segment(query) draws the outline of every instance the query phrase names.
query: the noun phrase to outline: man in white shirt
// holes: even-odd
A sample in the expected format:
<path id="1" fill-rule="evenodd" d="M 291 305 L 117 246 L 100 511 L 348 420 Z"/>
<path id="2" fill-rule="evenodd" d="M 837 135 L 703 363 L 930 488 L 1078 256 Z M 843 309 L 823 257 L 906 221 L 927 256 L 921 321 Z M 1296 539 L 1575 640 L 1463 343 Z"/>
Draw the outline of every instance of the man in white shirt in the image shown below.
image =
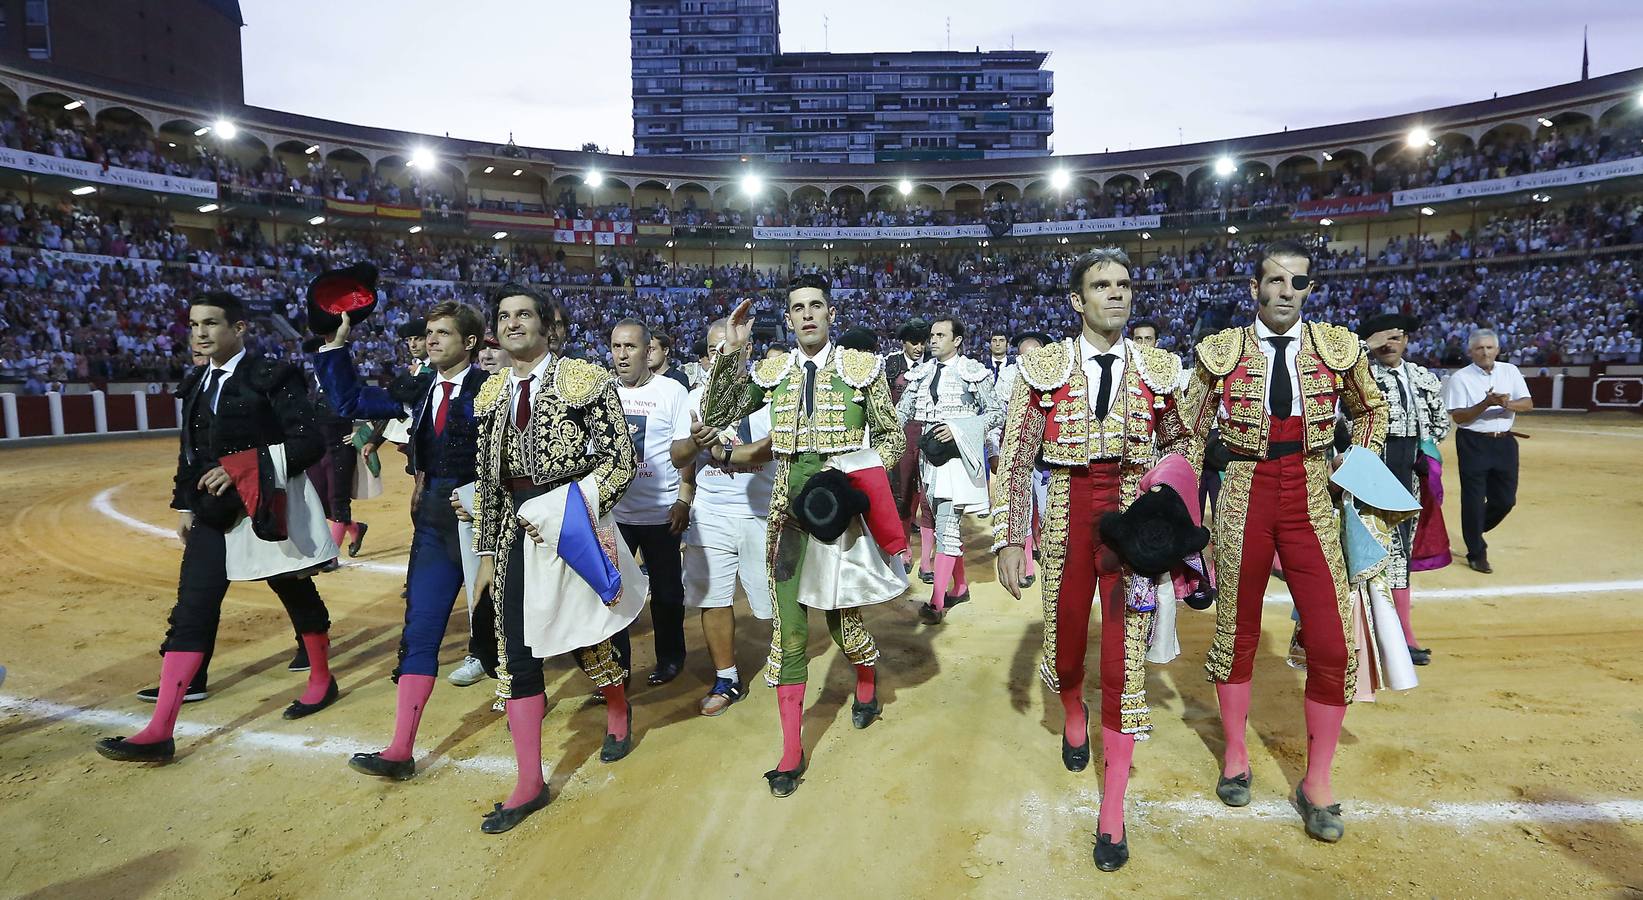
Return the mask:
<path id="1" fill-rule="evenodd" d="M 700 609 L 703 633 L 716 670 L 714 685 L 699 704 L 702 716 L 718 716 L 746 694 L 734 654 L 735 636 L 734 595 L 738 581 L 756 618 L 769 622 L 773 617 L 766 564 L 768 517 L 776 472 L 771 451 L 769 405 L 763 407 L 723 430 L 700 424 L 704 387 L 696 387 L 689 396 L 693 427 L 691 452 L 674 460 L 680 466 L 682 494 L 694 490 L 690 523 L 682 542 L 686 608 Z M 710 325 L 707 343 L 715 347 L 725 339 L 726 318 Z"/>
<path id="2" fill-rule="evenodd" d="M 1472 364 L 1453 373 L 1443 387 L 1443 402 L 1457 426 L 1456 446 L 1461 485 L 1461 522 L 1469 566 L 1485 575 L 1492 571 L 1483 534 L 1500 524 L 1514 507 L 1518 477 L 1518 446 L 1512 427 L 1516 414 L 1533 408 L 1525 380 L 1515 365 L 1497 360 L 1500 347 L 1495 331 L 1477 328 L 1468 339 L 1468 351 Z"/>
<path id="3" fill-rule="evenodd" d="M 1004 331 L 996 330 L 989 337 L 989 355 L 984 364 L 989 371 L 996 387 L 1005 369 L 1011 365 L 1008 353 L 1009 347 L 1009 337 Z"/>
<path id="4" fill-rule="evenodd" d="M 657 665 L 646 680 L 652 686 L 666 684 L 678 676 L 686 659 L 680 537 L 690 522 L 689 500 L 680 496 L 680 474 L 673 462 L 675 447 L 688 458 L 694 455 L 688 391 L 677 381 L 655 372 L 647 363 L 652 336 L 644 322 L 625 318 L 612 329 L 610 340 L 612 362 L 619 381 L 618 392 L 636 450 L 639 471 L 614 509 L 614 517 L 629 548 L 642 557 L 649 573 Z M 628 634 L 625 630 L 612 639 L 624 668 L 632 668 Z"/>

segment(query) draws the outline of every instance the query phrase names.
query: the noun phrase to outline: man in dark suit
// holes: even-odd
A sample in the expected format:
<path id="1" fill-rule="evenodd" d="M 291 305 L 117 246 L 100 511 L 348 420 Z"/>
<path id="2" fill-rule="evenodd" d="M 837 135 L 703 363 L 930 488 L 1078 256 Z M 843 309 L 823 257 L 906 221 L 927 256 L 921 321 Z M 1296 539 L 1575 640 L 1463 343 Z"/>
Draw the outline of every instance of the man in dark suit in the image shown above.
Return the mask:
<path id="1" fill-rule="evenodd" d="M 106 757 L 122 761 L 167 762 L 174 757 L 173 731 L 186 690 L 213 647 L 224 597 L 231 581 L 266 580 L 286 608 L 307 651 L 311 666 L 307 690 L 284 711 L 287 718 L 301 718 L 334 703 L 338 690 L 328 668 L 328 612 L 309 576 L 338 552 L 325 529 L 316 494 L 301 473 L 325 451 L 302 371 L 285 362 L 245 351 L 246 318 L 240 299 L 226 292 L 212 292 L 190 303 L 189 315 L 192 349 L 209 359 L 185 379 L 180 452 L 174 480 L 173 508 L 179 511 L 179 535 L 185 544 L 176 603 L 170 615 L 155 713 L 148 726 L 134 736 L 100 740 L 95 748 Z"/>
<path id="2" fill-rule="evenodd" d="M 891 481 L 899 516 L 905 528 L 909 528 L 919 507 L 919 461 L 918 442 L 922 434 L 923 426 L 921 422 L 909 420 L 904 426 L 906 449 L 892 474 Z M 914 319 L 903 326 L 897 334 L 903 345 L 902 352 L 892 354 L 885 359 L 884 368 L 893 401 L 898 403 L 907 383 L 906 373 L 923 362 L 930 335 L 930 323 L 922 319 Z M 920 575 L 927 583 L 933 582 L 933 574 L 921 570 Z"/>
<path id="3" fill-rule="evenodd" d="M 478 311 L 464 303 L 449 301 L 434 306 L 426 315 L 426 348 L 433 377 L 423 394 L 407 401 L 390 389 L 361 384 L 347 346 L 349 323 L 345 317 L 336 334 L 313 355 L 315 374 L 341 416 L 352 419 L 409 418 L 407 450 L 420 495 L 413 499 L 414 530 L 408 576 L 407 609 L 394 679 L 397 684 L 397 713 L 393 741 L 383 751 L 355 754 L 349 764 L 362 773 L 404 780 L 414 776 L 413 740 L 437 675 L 438 650 L 464 578 L 458 521 L 448 499 L 458 487 L 474 482 L 477 429 L 472 408 L 487 375 L 474 364 L 483 339 L 484 323 Z M 469 658 L 493 673 L 496 665 L 496 643 L 490 597 L 474 598 Z"/>

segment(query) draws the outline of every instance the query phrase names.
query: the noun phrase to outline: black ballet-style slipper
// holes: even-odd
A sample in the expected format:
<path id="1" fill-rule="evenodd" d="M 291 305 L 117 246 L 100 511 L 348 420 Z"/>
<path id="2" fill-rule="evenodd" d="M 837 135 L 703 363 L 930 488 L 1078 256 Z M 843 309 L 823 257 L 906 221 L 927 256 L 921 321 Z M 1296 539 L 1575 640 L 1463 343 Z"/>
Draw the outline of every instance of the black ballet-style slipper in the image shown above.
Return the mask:
<path id="1" fill-rule="evenodd" d="M 402 781 L 412 779 L 415 774 L 415 759 L 399 760 L 384 759 L 381 752 L 355 753 L 349 761 L 349 767 L 364 774 Z"/>
<path id="2" fill-rule="evenodd" d="M 1252 773 L 1246 770 L 1242 775 L 1228 777 L 1224 775 L 1219 776 L 1215 791 L 1218 798 L 1226 805 L 1230 807 L 1243 807 L 1249 805 L 1251 798 L 1250 787 L 1252 779 Z"/>
<path id="3" fill-rule="evenodd" d="M 1123 867 L 1129 859 L 1129 851 L 1127 845 L 1127 830 L 1125 836 L 1115 843 L 1109 834 L 1099 834 L 1094 850 L 1094 860 L 1098 869 L 1104 872 L 1113 872 Z"/>
<path id="4" fill-rule="evenodd" d="M 1088 706 L 1086 702 L 1083 706 L 1086 722 L 1085 734 L 1086 740 L 1082 747 L 1073 747 L 1067 739 L 1064 731 L 1063 735 L 1062 758 L 1065 768 L 1071 772 L 1079 772 L 1084 770 L 1089 764 L 1091 757 L 1091 745 L 1089 736 L 1088 717 Z"/>
<path id="5" fill-rule="evenodd" d="M 319 702 L 310 704 L 302 702 L 300 699 L 292 702 L 283 713 L 283 718 L 289 720 L 299 719 L 321 711 L 334 703 L 338 699 L 339 693 L 336 680 L 332 676 L 325 694 Z"/>
<path id="6" fill-rule="evenodd" d="M 881 715 L 882 707 L 876 693 L 876 686 L 874 696 L 870 701 L 864 703 L 856 699 L 852 700 L 852 725 L 858 730 L 867 728 L 876 719 Z"/>
<path id="7" fill-rule="evenodd" d="M 627 736 L 619 741 L 613 735 L 607 732 L 604 738 L 600 754 L 600 760 L 605 763 L 612 763 L 626 757 L 631 751 L 633 740 L 633 711 L 631 701 L 629 701 L 626 716 L 626 726 Z"/>
<path id="8" fill-rule="evenodd" d="M 781 798 L 792 795 L 796 790 L 807 768 L 807 756 L 801 753 L 801 759 L 797 768 L 790 770 L 772 770 L 763 774 L 768 781 L 771 794 L 776 797 Z"/>
<path id="9" fill-rule="evenodd" d="M 516 808 L 505 808 L 498 802 L 491 812 L 486 814 L 482 821 L 481 832 L 488 834 L 501 834 L 514 828 L 532 814 L 548 805 L 550 798 L 550 791 L 545 783 L 538 796 Z"/>
<path id="10" fill-rule="evenodd" d="M 1325 842 L 1332 843 L 1340 841 L 1344 835 L 1344 822 L 1339 803 L 1322 806 L 1314 805 L 1306 796 L 1302 785 L 1298 784 L 1295 795 L 1296 804 L 1302 816 L 1306 832 L 1314 838 Z"/>
<path id="11" fill-rule="evenodd" d="M 95 748 L 100 755 L 112 760 L 129 762 L 166 763 L 171 762 L 175 755 L 175 746 L 174 739 L 169 739 L 159 742 L 144 744 L 131 743 L 125 738 L 105 738 L 96 743 Z"/>

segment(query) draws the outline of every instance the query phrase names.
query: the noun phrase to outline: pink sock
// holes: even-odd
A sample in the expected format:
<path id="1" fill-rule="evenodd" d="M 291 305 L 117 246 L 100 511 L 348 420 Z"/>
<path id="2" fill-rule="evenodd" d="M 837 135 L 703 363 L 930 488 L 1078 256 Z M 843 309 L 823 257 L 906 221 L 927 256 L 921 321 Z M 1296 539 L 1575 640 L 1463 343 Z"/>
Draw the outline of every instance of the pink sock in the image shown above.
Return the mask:
<path id="1" fill-rule="evenodd" d="M 935 540 L 933 528 L 920 526 L 920 555 L 919 570 L 921 574 L 932 572 L 932 557 L 934 553 Z"/>
<path id="2" fill-rule="evenodd" d="M 306 649 L 311 666 L 306 689 L 299 699 L 306 704 L 313 704 L 322 701 L 329 690 L 331 678 L 328 666 L 328 635 L 322 632 L 300 634 L 303 644 Z"/>
<path id="3" fill-rule="evenodd" d="M 805 687 L 805 682 L 795 684 L 778 686 L 776 690 L 783 741 L 783 753 L 777 768 L 783 771 L 791 771 L 797 768 L 802 757 L 801 733 Z"/>
<path id="4" fill-rule="evenodd" d="M 405 761 L 412 758 L 415 739 L 421 718 L 435 683 L 435 677 L 424 675 L 401 675 L 397 687 L 397 707 L 393 740 L 381 754 L 383 759 L 395 761 Z"/>
<path id="5" fill-rule="evenodd" d="M 865 703 L 871 702 L 874 698 L 876 693 L 876 683 L 875 666 L 859 664 L 854 666 L 857 677 L 855 695 L 858 702 Z"/>
<path id="6" fill-rule="evenodd" d="M 1065 714 L 1064 736 L 1069 744 L 1074 747 L 1084 746 L 1088 737 L 1088 722 L 1083 700 L 1082 687 L 1063 688 L 1059 693 Z"/>
<path id="7" fill-rule="evenodd" d="M 1392 592 L 1395 606 L 1406 641 L 1406 645 L 1410 647 L 1418 647 L 1419 645 L 1412 630 L 1411 617 L 1411 592 L 1409 588 L 1394 588 Z"/>
<path id="8" fill-rule="evenodd" d="M 173 737 L 175 725 L 187 688 L 203 661 L 204 652 L 166 652 L 163 656 L 157 704 L 150 722 L 143 730 L 125 740 L 129 743 L 140 744 L 160 743 Z"/>
<path id="9" fill-rule="evenodd" d="M 1241 775 L 1250 770 L 1245 734 L 1251 695 L 1251 682 L 1236 684 L 1216 684 L 1216 691 L 1226 748 L 1224 756 L 1223 775 L 1229 777 Z"/>
<path id="10" fill-rule="evenodd" d="M 341 522 L 328 520 L 331 535 L 334 542 L 340 547 L 344 546 L 346 531 L 346 525 Z"/>
<path id="11" fill-rule="evenodd" d="M 506 714 L 515 751 L 518 774 L 514 791 L 504 803 L 505 808 L 516 808 L 538 797 L 544 785 L 541 763 L 541 728 L 545 713 L 545 694 L 537 694 L 530 697 L 506 700 Z"/>
<path id="12" fill-rule="evenodd" d="M 1102 728 L 1104 773 L 1103 789 L 1098 817 L 1098 834 L 1109 834 L 1115 842 L 1124 839 L 1124 801 L 1135 745 L 1135 736 L 1107 728 Z"/>
<path id="13" fill-rule="evenodd" d="M 938 610 L 944 609 L 946 593 L 952 581 L 955 562 L 956 557 L 946 554 L 937 554 L 934 563 L 934 571 L 933 592 L 930 603 Z"/>
<path id="14" fill-rule="evenodd" d="M 1302 783 L 1308 800 L 1318 806 L 1328 806 L 1335 802 L 1331 782 L 1332 765 L 1347 710 L 1346 706 L 1331 706 L 1308 699 L 1303 704 L 1308 737 L 1307 771 Z"/>
<path id="15" fill-rule="evenodd" d="M 953 596 L 961 596 L 967 592 L 967 581 L 965 561 L 963 554 L 954 557 L 954 585 L 952 590 Z"/>
<path id="16" fill-rule="evenodd" d="M 1029 532 L 1024 549 L 1024 576 L 1030 578 L 1035 576 L 1036 572 L 1036 563 L 1034 558 L 1035 542 L 1033 535 Z"/>
<path id="17" fill-rule="evenodd" d="M 619 741 L 627 739 L 631 715 L 629 705 L 625 695 L 624 684 L 618 683 L 600 688 L 602 696 L 606 699 L 607 723 L 607 732 Z"/>

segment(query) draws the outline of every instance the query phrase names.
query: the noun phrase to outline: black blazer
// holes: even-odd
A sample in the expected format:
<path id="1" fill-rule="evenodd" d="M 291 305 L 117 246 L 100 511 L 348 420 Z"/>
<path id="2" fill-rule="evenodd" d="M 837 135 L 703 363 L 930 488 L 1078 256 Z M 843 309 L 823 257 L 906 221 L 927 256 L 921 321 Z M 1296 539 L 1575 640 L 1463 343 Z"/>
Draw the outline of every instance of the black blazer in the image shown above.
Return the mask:
<path id="1" fill-rule="evenodd" d="M 321 459 L 326 447 L 317 427 L 315 410 L 308 391 L 308 381 L 302 370 L 284 361 L 248 354 L 220 388 L 216 412 L 207 434 L 199 437 L 203 452 L 194 457 L 193 415 L 201 398 L 199 388 L 210 366 L 195 367 L 178 388 L 183 398 L 180 450 L 174 484 L 172 508 L 179 510 L 195 509 L 198 477 L 219 459 L 234 452 L 280 444 L 285 446 L 288 474 L 300 473 Z"/>

